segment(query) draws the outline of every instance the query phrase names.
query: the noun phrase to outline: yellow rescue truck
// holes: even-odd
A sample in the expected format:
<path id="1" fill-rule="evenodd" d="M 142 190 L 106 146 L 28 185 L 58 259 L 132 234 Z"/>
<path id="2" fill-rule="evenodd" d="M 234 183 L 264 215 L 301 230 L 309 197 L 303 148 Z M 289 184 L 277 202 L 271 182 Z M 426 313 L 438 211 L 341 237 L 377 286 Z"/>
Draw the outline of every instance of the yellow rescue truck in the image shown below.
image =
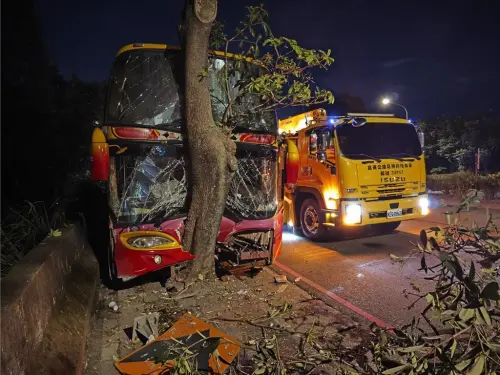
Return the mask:
<path id="1" fill-rule="evenodd" d="M 285 223 L 294 228 L 300 228 L 307 238 L 318 240 L 336 233 L 342 233 L 349 227 L 375 227 L 379 233 L 390 232 L 396 229 L 402 221 L 425 217 L 429 211 L 429 203 L 426 191 L 426 170 L 422 149 L 424 137 L 414 124 L 407 120 L 384 114 L 349 113 L 345 116 L 329 117 L 324 109 L 318 109 L 284 119 L 279 121 L 279 132 L 284 139 L 280 152 L 284 172 Z"/>

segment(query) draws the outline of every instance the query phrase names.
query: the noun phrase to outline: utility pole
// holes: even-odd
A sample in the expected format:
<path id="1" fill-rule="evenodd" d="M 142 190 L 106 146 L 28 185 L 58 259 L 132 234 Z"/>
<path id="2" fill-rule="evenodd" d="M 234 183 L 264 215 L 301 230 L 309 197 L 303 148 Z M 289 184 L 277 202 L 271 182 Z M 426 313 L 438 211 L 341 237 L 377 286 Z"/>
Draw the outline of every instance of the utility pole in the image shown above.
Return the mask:
<path id="1" fill-rule="evenodd" d="M 477 185 L 478 173 L 480 166 L 480 149 L 478 148 L 474 158 L 475 160 L 475 187 L 477 190 L 478 186 Z"/>

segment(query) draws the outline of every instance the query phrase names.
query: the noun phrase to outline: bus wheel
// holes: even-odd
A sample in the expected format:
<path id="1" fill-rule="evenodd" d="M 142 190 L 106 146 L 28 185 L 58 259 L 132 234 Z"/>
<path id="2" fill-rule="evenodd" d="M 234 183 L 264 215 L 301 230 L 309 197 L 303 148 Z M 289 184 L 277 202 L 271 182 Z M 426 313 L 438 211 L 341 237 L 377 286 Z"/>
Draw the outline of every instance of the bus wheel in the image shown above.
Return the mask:
<path id="1" fill-rule="evenodd" d="M 322 224 L 323 218 L 323 214 L 316 200 L 312 199 L 307 199 L 301 204 L 300 219 L 300 223 L 302 231 L 305 237 L 312 240 L 319 240 L 325 238 L 327 234 L 327 228 Z"/>
<path id="2" fill-rule="evenodd" d="M 395 221 L 397 222 L 391 222 L 378 224 L 376 225 L 377 231 L 383 234 L 387 234 L 391 233 L 398 228 L 401 223 L 400 221 Z"/>

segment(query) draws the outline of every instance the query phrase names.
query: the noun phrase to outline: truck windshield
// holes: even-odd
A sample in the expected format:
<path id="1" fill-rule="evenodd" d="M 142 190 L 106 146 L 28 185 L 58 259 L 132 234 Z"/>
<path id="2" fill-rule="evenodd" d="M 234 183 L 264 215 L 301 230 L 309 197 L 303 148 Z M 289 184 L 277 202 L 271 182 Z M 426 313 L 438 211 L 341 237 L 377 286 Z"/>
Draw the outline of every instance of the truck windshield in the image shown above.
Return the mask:
<path id="1" fill-rule="evenodd" d="M 341 151 L 347 157 L 353 159 L 404 157 L 418 157 L 423 153 L 420 144 L 417 133 L 413 125 L 409 124 L 369 122 L 360 127 L 354 127 L 348 124 L 337 127 L 336 131 Z"/>
<path id="2" fill-rule="evenodd" d="M 123 53 L 117 57 L 111 73 L 105 122 L 109 124 L 139 125 L 162 128 L 180 127 L 182 123 L 183 102 L 184 61 L 180 51 L 151 50 L 134 50 Z M 277 132 L 277 122 L 273 111 L 258 111 L 254 110 L 262 103 L 257 95 L 241 92 L 239 83 L 260 74 L 260 68 L 248 62 L 239 60 L 238 62 L 220 57 L 209 57 L 208 77 L 214 118 L 215 122 L 227 122 L 230 111 L 230 122 L 236 127 L 242 127 L 249 130 L 273 132 Z M 229 78 L 229 85 L 226 86 L 226 73 Z M 231 102 L 231 111 L 227 110 Z"/>

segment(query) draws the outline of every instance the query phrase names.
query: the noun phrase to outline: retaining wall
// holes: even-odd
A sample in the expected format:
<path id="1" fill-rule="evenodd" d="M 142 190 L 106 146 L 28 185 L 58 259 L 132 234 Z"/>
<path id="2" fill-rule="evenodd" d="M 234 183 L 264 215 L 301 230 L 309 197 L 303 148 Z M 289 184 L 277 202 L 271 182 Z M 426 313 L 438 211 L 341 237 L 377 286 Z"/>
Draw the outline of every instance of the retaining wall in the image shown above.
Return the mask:
<path id="1" fill-rule="evenodd" d="M 64 229 L 61 236 L 47 238 L 39 246 L 28 253 L 1 281 L 1 373 L 17 375 L 40 374 L 78 374 L 83 372 L 85 343 L 91 319 L 99 277 L 98 264 L 80 225 L 73 225 Z"/>

